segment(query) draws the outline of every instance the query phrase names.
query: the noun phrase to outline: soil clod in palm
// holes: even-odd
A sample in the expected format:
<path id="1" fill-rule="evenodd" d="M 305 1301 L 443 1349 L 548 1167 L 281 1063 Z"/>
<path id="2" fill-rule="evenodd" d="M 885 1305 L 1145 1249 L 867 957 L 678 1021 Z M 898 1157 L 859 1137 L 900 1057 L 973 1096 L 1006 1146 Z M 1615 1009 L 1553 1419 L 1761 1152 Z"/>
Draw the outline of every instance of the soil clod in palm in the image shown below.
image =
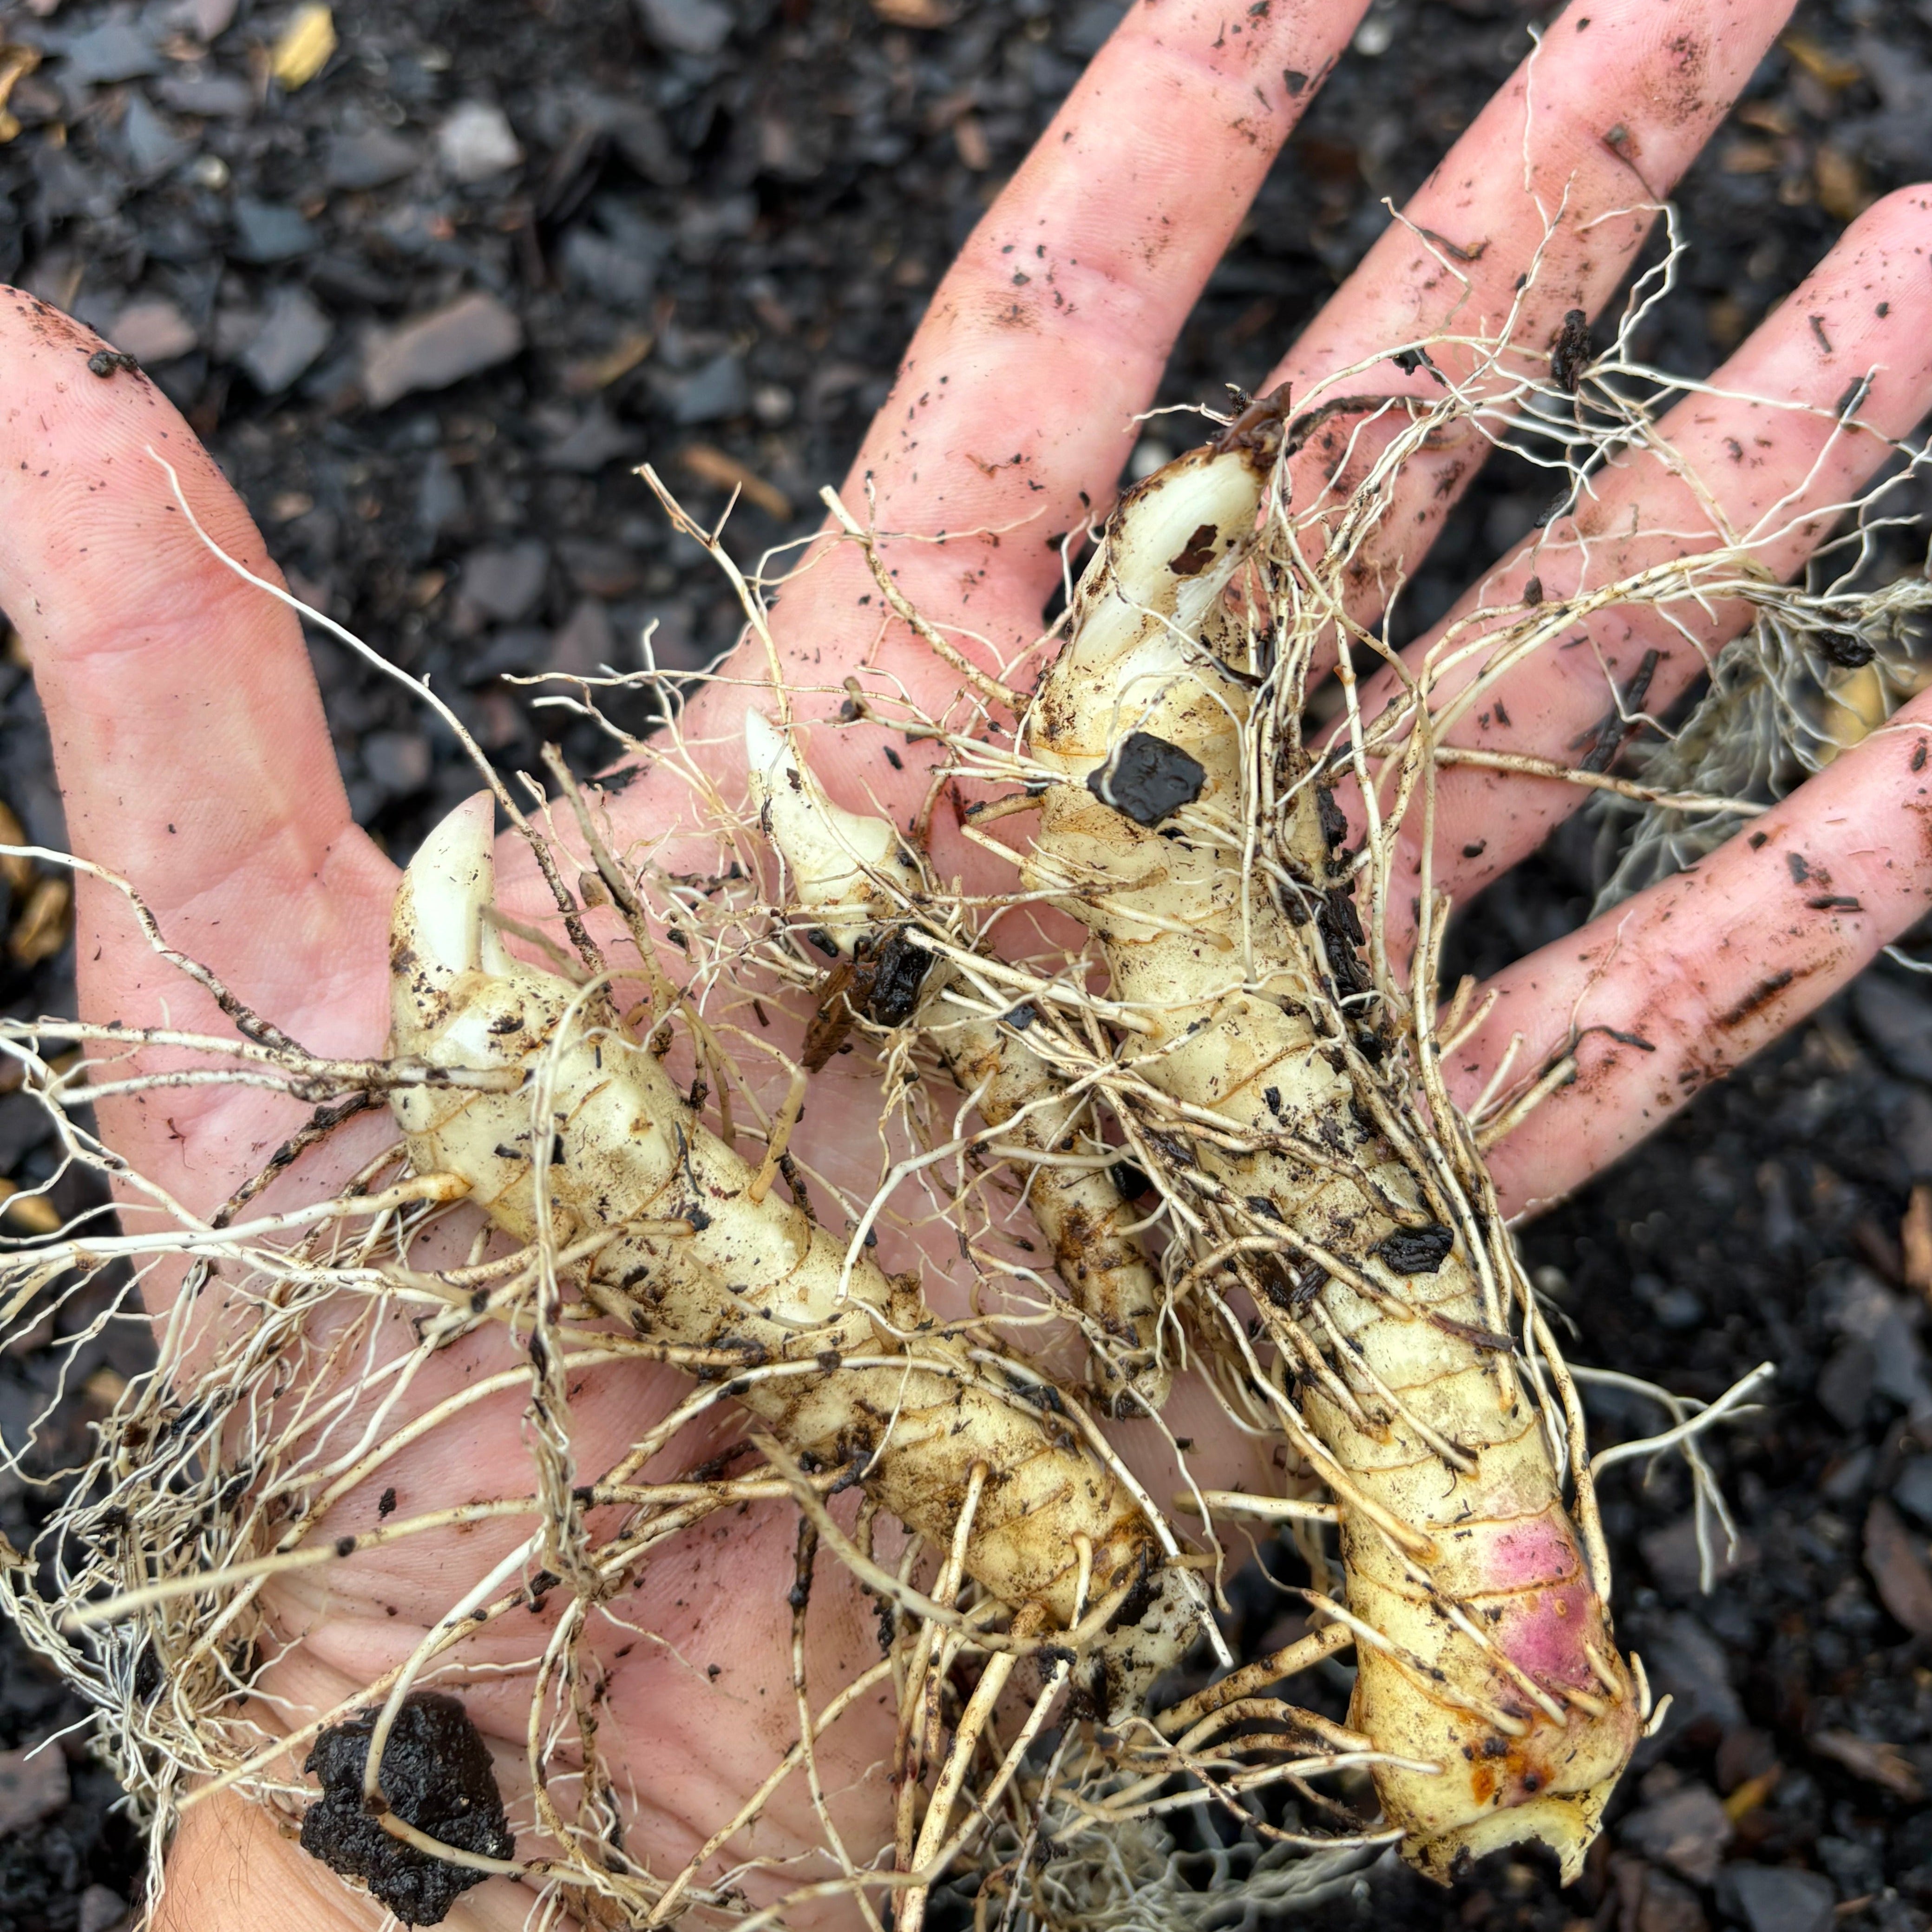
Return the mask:
<path id="1" fill-rule="evenodd" d="M 440 1924 L 463 1892 L 482 1881 L 486 1874 L 430 1856 L 390 1834 L 364 1805 L 362 1784 L 376 1712 L 373 1708 L 321 1732 L 303 1768 L 319 1777 L 323 1794 L 304 1816 L 300 1836 L 303 1848 L 340 1874 L 364 1880 L 372 1895 L 406 1926 Z M 394 1814 L 416 1829 L 454 1848 L 501 1860 L 512 1856 L 514 1845 L 487 1748 L 459 1700 L 440 1693 L 414 1692 L 402 1702 L 382 1752 L 380 1783 Z"/>

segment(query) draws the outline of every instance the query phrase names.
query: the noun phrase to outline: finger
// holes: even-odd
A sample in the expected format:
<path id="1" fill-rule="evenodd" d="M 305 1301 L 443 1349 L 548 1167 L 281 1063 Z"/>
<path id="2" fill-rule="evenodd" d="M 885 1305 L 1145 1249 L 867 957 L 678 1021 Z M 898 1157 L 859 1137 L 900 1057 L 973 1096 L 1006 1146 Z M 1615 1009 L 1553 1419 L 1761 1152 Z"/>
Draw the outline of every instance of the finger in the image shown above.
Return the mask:
<path id="1" fill-rule="evenodd" d="M 851 471 L 848 488 L 873 478 L 881 528 L 956 532 L 1026 519 L 1040 536 L 1020 544 L 1024 571 L 1000 544 L 985 544 L 1024 608 L 1028 634 L 1059 565 L 1041 538 L 1075 525 L 1110 493 L 1137 433 L 1132 418 L 1151 400 L 1176 337 L 1294 123 L 1348 43 L 1364 9 L 1360 0 L 1310 0 L 1238 9 L 1191 3 L 1133 8 L 1099 52 L 940 284 Z M 950 543 L 929 574 L 950 586 L 986 560 Z"/>
<path id="2" fill-rule="evenodd" d="M 1490 983 L 1497 1004 L 1482 1028 L 1444 1064 L 1458 1103 L 1472 1103 L 1520 1033 L 1513 1066 L 1531 1074 L 1574 1048 L 1578 1077 L 1538 1106 L 1491 1152 L 1490 1163 L 1507 1209 L 1527 1212 L 1552 1203 L 1655 1128 L 1698 1092 L 1825 1001 L 1932 904 L 1932 693 L 1924 694 L 1702 863 L 1655 886 L 1511 967 Z"/>
<path id="3" fill-rule="evenodd" d="M 890 547 L 899 586 L 924 613 L 987 640 L 962 646 L 988 667 L 1036 636 L 1042 601 L 1059 577 L 1058 539 L 1105 508 L 1178 334 L 1285 139 L 1365 10 L 1362 0 L 1282 0 L 1254 8 L 1187 2 L 1130 8 L 940 283 L 844 486 L 848 506 L 880 530 L 945 538 Z M 788 586 L 776 628 L 788 679 L 804 690 L 833 689 L 886 638 L 892 670 L 933 710 L 944 709 L 957 675 L 882 620 L 876 585 L 856 553 L 842 545 Z M 728 687 L 707 692 L 692 708 L 692 730 L 714 734 L 735 772 L 735 722 L 745 700 Z M 764 655 L 748 646 L 725 667 L 728 674 L 763 680 Z M 828 746 L 826 776 L 844 796 L 837 748 Z M 882 790 L 916 800 L 917 772 Z M 655 814 L 633 803 L 628 814 L 642 825 Z"/>
<path id="4" fill-rule="evenodd" d="M 1479 613 L 1496 608 L 1498 638 L 1524 614 L 1524 586 L 1534 576 L 1540 588 L 1540 616 L 1592 589 L 1718 544 L 1712 514 L 1735 532 L 1762 532 L 1753 554 L 1779 578 L 1790 578 L 1836 524 L 1838 508 L 1856 494 L 1932 406 L 1932 346 L 1924 321 L 1932 302 L 1932 188 L 1897 192 L 1862 215 L 1807 281 L 1712 380 L 1712 394 L 1693 395 L 1670 412 L 1660 427 L 1668 459 L 1648 452 L 1621 458 L 1599 475 L 1580 512 L 1521 544 L 1406 656 L 1414 669 L 1452 637 L 1458 652 L 1484 635 Z M 1596 730 L 1622 731 L 1616 698 L 1654 652 L 1642 708 L 1659 715 L 1702 673 L 1717 650 L 1750 622 L 1750 608 L 1738 600 L 1707 607 L 1686 597 L 1666 607 L 1612 606 L 1567 629 L 1561 648 L 1544 647 L 1498 678 L 1444 738 L 1448 744 L 1574 764 Z M 1464 767 L 1444 771 L 1438 782 L 1436 877 L 1453 892 L 1466 895 L 1525 855 L 1588 795 L 1576 784 Z M 1479 647 L 1437 686 L 1438 705 L 1469 690 L 1490 653 Z M 1839 420 L 1847 388 L 1869 374 L 1872 381 L 1856 412 L 1867 431 Z M 1386 679 L 1370 695 L 1371 710 L 1395 692 Z"/>
<path id="5" fill-rule="evenodd" d="M 1657 199 L 1667 194 L 1726 114 L 1791 10 L 1786 0 L 1703 0 L 1666 6 L 1652 0 L 1576 0 L 1466 132 L 1269 379 L 1291 382 L 1297 398 L 1313 400 L 1318 386 L 1368 356 L 1445 332 L 1480 337 L 1498 329 L 1520 301 L 1510 339 L 1536 353 L 1546 352 L 1562 316 L 1573 308 L 1595 314 L 1624 278 L 1654 224 Z M 1419 454 L 1404 467 L 1390 511 L 1352 570 L 1352 614 L 1367 621 L 1382 610 L 1386 589 L 1423 556 L 1489 449 L 1470 425 L 1461 439 Z M 1312 441 L 1293 470 L 1294 502 L 1303 507 L 1341 497 L 1400 427 L 1394 420 L 1368 428 L 1343 417 Z M 1436 398 L 1441 392 L 1424 368 L 1408 375 L 1388 362 L 1348 380 L 1348 392 Z M 1478 367 L 1474 352 L 1450 344 L 1432 352 L 1446 373 L 1466 380 Z M 1330 476 L 1353 436 L 1356 452 L 1340 473 Z"/>
<path id="6" fill-rule="evenodd" d="M 0 414 L 0 602 L 26 643 L 52 738 L 73 848 L 135 883 L 172 944 L 214 968 L 242 997 L 320 1051 L 374 1052 L 384 1036 L 384 932 L 392 873 L 351 820 L 307 652 L 292 615 L 224 568 L 195 538 L 149 448 L 174 465 L 193 511 L 214 542 L 255 571 L 276 576 L 244 508 L 173 408 L 142 374 L 89 372 L 99 338 L 22 292 L 0 295 L 0 365 L 8 371 L 8 405 Z M 156 960 L 115 894 L 82 880 L 80 974 L 84 1012 L 130 1024 L 206 1024 L 215 1016 L 189 983 Z M 168 1175 L 196 1106 L 186 1094 L 182 1106 L 122 1106 L 111 1125 L 116 1144 L 151 1172 Z M 199 1204 L 225 1198 L 234 1175 L 207 1164 L 190 1190 Z M 272 1148 L 280 1135 L 256 1102 L 254 1112 Z"/>

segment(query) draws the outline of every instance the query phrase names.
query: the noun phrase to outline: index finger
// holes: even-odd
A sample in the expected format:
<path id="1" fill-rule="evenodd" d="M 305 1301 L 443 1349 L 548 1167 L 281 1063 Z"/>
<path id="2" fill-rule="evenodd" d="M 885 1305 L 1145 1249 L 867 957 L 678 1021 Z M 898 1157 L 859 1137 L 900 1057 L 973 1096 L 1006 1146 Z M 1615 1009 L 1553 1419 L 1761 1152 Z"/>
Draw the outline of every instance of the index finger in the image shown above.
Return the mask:
<path id="1" fill-rule="evenodd" d="M 258 574 L 277 575 L 245 509 L 170 402 L 138 371 L 91 372 L 100 338 L 23 292 L 0 294 L 0 365 L 7 373 L 7 404 L 0 415 L 0 600 L 29 650 L 56 753 L 73 850 L 135 883 L 170 940 L 318 1051 L 364 1053 L 380 1048 L 386 1025 L 382 965 L 393 871 L 352 821 L 308 653 L 293 614 L 224 567 L 188 526 L 157 456 L 175 467 L 189 505 L 213 542 Z M 215 1019 L 202 994 L 158 960 L 109 889 L 81 881 L 79 972 L 83 1012 L 137 1024 Z M 117 1145 L 172 1172 L 168 1126 L 145 1108 L 124 1102 L 110 1125 Z M 254 1102 L 230 1114 L 230 1132 L 280 1137 Z M 204 1191 L 220 1200 L 231 1181 L 213 1162 Z M 196 1108 L 186 1094 L 169 1111 L 183 1132 Z"/>

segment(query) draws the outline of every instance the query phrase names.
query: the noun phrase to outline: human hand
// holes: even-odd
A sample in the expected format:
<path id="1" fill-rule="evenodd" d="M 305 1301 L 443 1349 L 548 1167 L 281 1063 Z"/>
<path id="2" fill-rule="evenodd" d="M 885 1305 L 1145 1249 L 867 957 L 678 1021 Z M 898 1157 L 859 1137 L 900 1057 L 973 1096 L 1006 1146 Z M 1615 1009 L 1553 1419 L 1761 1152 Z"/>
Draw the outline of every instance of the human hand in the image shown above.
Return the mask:
<path id="1" fill-rule="evenodd" d="M 190 538 L 144 446 L 176 462 L 198 516 L 230 553 L 261 568 L 262 544 L 172 410 L 143 382 L 84 373 L 93 340 L 20 297 L 0 306 L 10 387 L 0 526 L 0 599 L 28 640 L 55 734 L 75 848 L 134 881 L 169 936 L 308 1046 L 344 1055 L 380 1052 L 386 1024 L 386 929 L 395 874 L 350 824 L 298 633 L 289 616 L 223 572 Z M 1136 9 L 942 285 L 854 472 L 874 478 L 882 529 L 1063 532 L 1108 497 L 1175 333 L 1300 106 L 1282 72 L 1319 75 L 1344 50 L 1359 9 L 1345 3 L 1244 16 L 1238 36 L 1212 10 Z M 1910 742 L 1886 736 L 1840 761 L 1758 827 L 1767 833 L 1501 978 L 1497 1014 L 1457 1064 L 1468 1094 L 1513 1030 L 1548 1048 L 1580 1018 L 1647 1039 L 1647 1055 L 1594 1034 L 1584 1072 L 1497 1151 L 1505 1198 L 1522 1204 L 1571 1186 L 1708 1078 L 1816 1004 L 1922 907 L 1927 867 L 1912 852 L 1871 848 L 1869 824 L 1913 802 Z M 670 1870 L 766 1770 L 790 1735 L 788 1511 L 770 1510 L 655 1569 L 622 1608 L 668 1648 L 598 1641 L 610 1682 L 605 1738 L 646 1800 L 629 1845 Z M 1622 4 L 1556 22 L 1535 68 L 1534 177 L 1550 205 L 1570 184 L 1569 215 L 1544 259 L 1522 339 L 1546 341 L 1568 307 L 1597 309 L 1618 283 L 1648 224 L 1623 210 L 1666 189 L 1718 122 L 1784 17 L 1781 7 Z M 1732 359 L 1725 386 L 1832 405 L 1853 376 L 1881 364 L 1864 416 L 1898 434 L 1927 406 L 1929 197 L 1915 190 L 1869 211 L 1814 278 Z M 304 1641 L 274 1680 L 293 1704 L 326 1707 L 382 1671 L 506 1544 L 478 1535 L 394 1546 L 278 1590 L 276 1617 Z M 1466 254 L 1472 311 L 1498 313 L 1542 231 L 1523 182 L 1521 77 L 1467 133 L 1408 212 Z M 1791 488 L 1831 504 L 1880 453 L 1874 439 L 1843 439 L 1816 474 L 1819 420 L 1705 400 L 1671 431 L 1740 520 Z M 226 1197 L 294 1124 L 284 1106 L 245 1093 L 104 1108 L 112 1144 L 202 1212 Z M 975 630 L 1008 656 L 1034 634 L 1059 560 L 1022 534 L 895 548 L 901 586 L 930 617 Z M 1462 292 L 1411 230 L 1394 227 L 1276 373 L 1298 388 L 1379 346 L 1430 332 Z M 862 660 L 885 667 L 938 710 L 954 676 L 878 619 L 858 560 L 839 552 L 786 593 L 778 639 L 801 684 L 824 685 Z M 1464 894 L 1533 846 L 1574 795 L 1445 778 L 1437 879 Z M 101 890 L 82 884 L 81 962 L 87 1012 L 136 1024 L 188 1018 L 193 1004 Z M 1602 711 L 1603 686 L 1553 658 L 1529 664 L 1506 694 L 1514 748 L 1556 755 Z M 385 1473 L 412 1510 L 466 1493 L 472 1468 L 520 1468 L 520 1394 L 470 1424 L 460 1454 L 404 1455 Z M 577 1406 L 581 1467 L 610 1460 L 668 1400 L 668 1376 L 598 1370 Z M 202 1811 L 178 1868 L 182 1924 L 222 1923 L 242 1819 Z M 1466 449 L 1414 463 L 1384 540 L 1390 564 L 1419 556 L 1474 464 Z M 856 1603 L 828 1590 L 815 1603 L 814 1682 L 839 1682 L 872 1638 Z M 1599 528 L 1672 530 L 1685 521 L 1670 484 L 1633 464 Z M 863 1081 L 842 1078 L 814 1100 L 814 1145 L 870 1147 L 874 1111 Z M 1234 1482 L 1243 1458 L 1198 1393 L 1181 1390 L 1173 1426 L 1196 1437 L 1204 1480 Z M 720 785 L 734 784 L 740 694 L 722 686 L 693 707 L 689 735 L 715 741 Z M 656 835 L 684 802 L 653 776 L 613 802 L 619 825 Z M 514 1761 L 523 1733 L 520 1694 L 472 1685 L 470 1708 Z M 447 1352 L 414 1400 L 516 1358 L 480 1339 Z M 328 1188 L 379 1144 L 368 1123 L 300 1170 L 304 1190 Z M 812 751 L 821 776 L 856 802 L 858 745 L 824 734 Z M 524 1900 L 495 1885 L 468 1895 L 459 1922 L 512 1924 Z M 1785 858 L 1796 850 L 1859 908 L 1810 907 Z M 1598 636 L 1605 664 L 1626 677 L 1649 639 L 1613 622 Z M 923 788 L 911 759 L 904 776 L 866 768 L 873 793 L 903 814 Z M 853 1775 L 880 1755 L 878 1735 L 855 1720 L 836 1759 Z M 334 1881 L 296 1861 L 274 1882 L 318 1882 L 328 1910 L 361 1922 Z M 373 1521 L 374 1485 L 346 1496 L 318 1534 Z M 1652 688 L 1660 704 L 1696 669 L 1682 652 Z M 1659 537 L 1632 537 L 1603 567 L 1628 569 Z M 1562 527 L 1534 566 L 1557 595 Z M 771 1824 L 817 1842 L 802 1800 Z M 1520 583 L 1532 566 L 1506 560 L 1487 584 Z M 870 1179 L 826 1157 L 834 1181 Z M 869 1796 L 847 1800 L 862 1829 Z"/>

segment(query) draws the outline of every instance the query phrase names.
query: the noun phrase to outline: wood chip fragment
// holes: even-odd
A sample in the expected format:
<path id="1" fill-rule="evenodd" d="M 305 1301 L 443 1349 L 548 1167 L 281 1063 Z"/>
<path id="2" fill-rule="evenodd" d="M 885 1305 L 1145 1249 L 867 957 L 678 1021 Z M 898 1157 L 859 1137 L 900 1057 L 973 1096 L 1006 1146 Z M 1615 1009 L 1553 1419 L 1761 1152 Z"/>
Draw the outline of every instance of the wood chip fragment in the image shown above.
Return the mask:
<path id="1" fill-rule="evenodd" d="M 0 1219 L 10 1234 L 47 1238 L 58 1233 L 62 1224 L 61 1215 L 44 1196 L 22 1193 L 16 1183 L 0 1178 Z"/>
<path id="2" fill-rule="evenodd" d="M 1832 52 L 1807 34 L 1792 30 L 1782 36 L 1778 44 L 1799 67 L 1824 86 L 1835 89 L 1846 87 L 1863 78 L 1863 70 L 1858 62 Z"/>
<path id="3" fill-rule="evenodd" d="M 1932 1300 L 1932 1186 L 1922 1182 L 1913 1186 L 1900 1229 L 1903 1280 L 1906 1285 L 1922 1297 Z"/>
<path id="4" fill-rule="evenodd" d="M 1749 1779 L 1736 1787 L 1724 1801 L 1726 1814 L 1734 1824 L 1760 1807 L 1784 1774 L 1783 1764 L 1774 1764 L 1766 1771 Z"/>
<path id="5" fill-rule="evenodd" d="M 0 856 L 0 878 L 16 896 L 28 890 L 35 876 L 32 861 L 20 855 Z M 3 801 L 0 801 L 0 845 L 22 846 L 29 842 L 25 829 L 16 815 Z"/>
<path id="6" fill-rule="evenodd" d="M 790 500 L 781 490 L 715 446 L 694 442 L 680 452 L 682 465 L 694 476 L 721 488 L 739 489 L 744 496 L 778 521 L 789 521 L 794 513 Z"/>
<path id="7" fill-rule="evenodd" d="M 956 147 L 964 164 L 974 172 L 985 172 L 991 166 L 992 156 L 988 140 L 978 118 L 970 113 L 962 115 L 952 128 Z"/>
<path id="8" fill-rule="evenodd" d="M 892 26 L 934 31 L 951 26 L 958 16 L 956 10 L 940 0 L 873 0 L 874 10 L 880 19 Z"/>
<path id="9" fill-rule="evenodd" d="M 21 133 L 22 123 L 9 110 L 7 104 L 16 82 L 38 65 L 41 58 L 39 50 L 22 46 L 0 44 L 0 145 L 10 142 Z"/>
<path id="10" fill-rule="evenodd" d="M 1813 159 L 1814 183 L 1820 206 L 1835 220 L 1847 223 L 1856 218 L 1875 199 L 1867 188 L 1858 160 L 1840 148 L 1827 142 L 1820 146 Z"/>
<path id="11" fill-rule="evenodd" d="M 66 942 L 70 927 L 71 888 L 64 878 L 45 878 L 35 883 L 10 937 L 8 947 L 13 957 L 22 964 L 32 966 L 53 956 Z"/>
<path id="12" fill-rule="evenodd" d="M 104 1364 L 92 1372 L 82 1384 L 82 1393 L 89 1402 L 103 1410 L 111 1410 L 124 1394 L 128 1384 L 125 1377 L 110 1366 Z"/>
<path id="13" fill-rule="evenodd" d="M 1864 1529 L 1864 1562 L 1888 1612 L 1916 1636 L 1932 1636 L 1932 1570 L 1928 1570 L 1924 1550 L 1888 1502 L 1880 1497 L 1872 1503 Z"/>

